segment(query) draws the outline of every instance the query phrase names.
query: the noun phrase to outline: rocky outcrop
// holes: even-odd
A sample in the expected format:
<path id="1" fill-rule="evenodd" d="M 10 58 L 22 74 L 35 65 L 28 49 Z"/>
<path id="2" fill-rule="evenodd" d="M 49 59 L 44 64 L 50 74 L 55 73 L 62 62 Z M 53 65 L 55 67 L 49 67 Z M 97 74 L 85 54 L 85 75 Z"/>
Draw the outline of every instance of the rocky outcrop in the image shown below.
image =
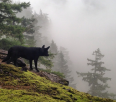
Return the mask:
<path id="1" fill-rule="evenodd" d="M 69 86 L 67 85 L 69 85 L 69 81 L 68 81 L 65 79 L 61 78 L 58 76 L 54 74 L 45 72 L 41 72 L 39 73 L 35 73 L 37 74 L 41 76 L 41 77 L 45 77 L 47 79 L 52 81 L 53 82 L 59 83 L 65 85 Z"/>

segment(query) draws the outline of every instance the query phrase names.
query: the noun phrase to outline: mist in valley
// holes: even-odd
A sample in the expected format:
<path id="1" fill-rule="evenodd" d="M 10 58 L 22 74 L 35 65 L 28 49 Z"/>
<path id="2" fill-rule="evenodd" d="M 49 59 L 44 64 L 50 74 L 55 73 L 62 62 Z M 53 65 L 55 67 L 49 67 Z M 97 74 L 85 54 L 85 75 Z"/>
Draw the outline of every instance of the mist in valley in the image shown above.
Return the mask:
<path id="1" fill-rule="evenodd" d="M 86 72 L 90 71 L 91 67 L 87 65 L 87 58 L 93 59 L 93 61 L 95 57 L 92 55 L 93 51 L 94 51 L 99 48 L 102 54 L 106 56 L 101 60 L 105 63 L 102 65 L 111 70 L 112 71 L 105 72 L 105 76 L 111 78 L 111 81 L 108 81 L 108 85 L 111 87 L 107 90 L 112 93 L 116 93 L 115 87 L 116 83 L 115 79 L 116 67 L 116 44 L 115 46 L 116 40 L 116 28 L 115 30 L 116 24 L 116 7 L 115 5 L 116 1 L 114 0 L 104 0 L 106 1 L 100 0 L 71 0 L 36 0 L 38 1 L 30 0 L 20 0 L 20 2 L 30 2 L 33 9 L 33 13 L 41 14 L 39 13 L 41 9 L 43 13 L 48 14 L 48 19 L 50 20 L 49 25 L 49 26 L 45 31 L 44 28 L 40 29 L 40 33 L 43 33 L 46 38 L 47 36 L 47 39 L 50 43 L 53 39 L 56 44 L 57 44 L 58 48 L 62 47 L 66 48 L 69 53 L 69 57 L 72 63 L 72 68 L 70 69 L 72 74 L 71 75 L 74 79 L 74 83 L 76 83 L 76 89 L 80 91 L 87 92 L 88 90 L 88 83 L 83 81 L 82 82 L 82 78 L 77 76 L 76 71 L 81 72 Z M 14 2 L 19 2 L 19 0 L 14 0 Z"/>

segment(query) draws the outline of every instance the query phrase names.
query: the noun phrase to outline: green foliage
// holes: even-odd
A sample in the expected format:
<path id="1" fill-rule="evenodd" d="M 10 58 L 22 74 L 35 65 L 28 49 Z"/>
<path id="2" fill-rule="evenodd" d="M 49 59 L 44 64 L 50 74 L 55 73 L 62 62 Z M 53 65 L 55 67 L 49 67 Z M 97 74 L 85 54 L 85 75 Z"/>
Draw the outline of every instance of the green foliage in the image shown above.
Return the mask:
<path id="1" fill-rule="evenodd" d="M 30 46 L 32 46 L 30 47 L 35 46 L 36 41 L 34 39 L 34 32 L 35 34 L 34 26 L 35 28 L 34 22 L 35 20 L 33 15 L 31 18 L 28 18 L 22 17 L 22 21 L 21 24 L 24 28 L 25 26 L 25 32 L 26 34 L 24 36 L 25 40 L 25 44 Z M 30 13 L 30 15 L 31 15 L 31 14 Z"/>
<path id="2" fill-rule="evenodd" d="M 22 8 L 26 8 L 30 6 L 30 3 L 27 3 L 23 2 L 25 3 L 14 4 L 10 1 L 12 0 L 1 0 L 0 5 L 0 33 L 1 37 L 3 35 L 10 36 L 16 38 L 18 38 L 21 43 L 22 43 L 23 39 L 23 34 L 22 34 L 25 30 L 25 28 L 20 24 L 22 19 L 17 17 L 16 18 L 16 13 L 21 12 L 22 10 Z"/>
<path id="3" fill-rule="evenodd" d="M 20 41 L 16 40 L 17 39 L 4 38 L 5 39 L 1 39 L 0 42 L 0 49 L 8 50 L 9 48 L 15 45 L 22 45 Z"/>
<path id="4" fill-rule="evenodd" d="M 36 41 L 34 39 L 34 32 L 35 34 L 34 26 L 36 25 L 33 24 L 35 20 L 33 16 L 31 16 L 33 17 L 29 19 L 29 18 L 22 17 L 22 21 L 21 24 L 24 28 L 25 26 L 25 32 L 26 34 L 24 36 L 25 40 L 25 44 L 30 46 L 32 46 L 30 47 L 35 46 Z"/>
<path id="5" fill-rule="evenodd" d="M 31 17 L 33 18 L 28 18 L 22 17 L 22 20 L 21 25 L 25 27 L 26 28 L 25 31 L 27 34 L 33 34 L 35 32 L 33 23 L 35 20 L 33 16 Z"/>
<path id="6" fill-rule="evenodd" d="M 25 45 L 27 45 L 31 47 L 34 47 L 36 42 L 34 39 L 34 36 L 32 36 L 24 35 L 25 41 Z"/>
<path id="7" fill-rule="evenodd" d="M 37 44 L 36 40 L 40 39 L 41 35 L 40 37 L 41 34 L 39 33 L 39 29 L 42 27 L 38 26 L 38 19 L 39 18 L 35 17 L 35 14 L 34 16 L 31 10 L 33 9 L 30 7 L 27 8 L 29 9 L 24 10 L 20 13 L 18 14 L 19 18 L 21 14 L 22 15 L 23 12 L 25 16 L 24 18 L 24 16 L 20 18 L 22 18 L 21 24 L 25 29 L 24 33 L 25 32 L 24 34 L 25 44 L 31 46 L 36 46 L 36 42 Z M 41 40 L 38 41 L 41 42 Z"/>
<path id="8" fill-rule="evenodd" d="M 36 102 L 92 102 L 116 102 L 116 101 L 109 99 L 102 98 L 98 97 L 94 97 L 86 93 L 80 92 L 68 86 L 66 86 L 56 83 L 51 82 L 51 81 L 34 73 L 29 71 L 25 72 L 21 71 L 21 68 L 16 68 L 15 66 L 11 65 L 1 64 L 0 67 L 0 102 Z"/>
<path id="9" fill-rule="evenodd" d="M 59 72 L 63 73 L 65 77 L 69 82 L 70 84 L 69 85 L 76 89 L 76 84 L 72 84 L 73 80 L 74 81 L 73 77 L 71 77 L 71 71 L 69 70 L 71 70 L 73 66 L 72 67 L 72 63 L 69 57 L 68 52 L 66 49 L 67 48 L 61 47 L 60 46 L 60 51 L 58 51 L 58 48 L 55 42 L 52 40 L 50 47 L 50 51 L 55 54 L 53 55 L 55 56 L 52 61 L 53 61 L 54 65 L 52 69 L 57 72 Z"/>
<path id="10" fill-rule="evenodd" d="M 49 56 L 45 57 L 46 56 L 41 56 L 39 57 L 39 61 L 38 62 L 43 65 L 47 67 L 45 68 L 49 68 L 51 71 L 51 69 L 53 66 L 52 58 L 53 60 L 54 56 L 54 53 L 53 55 L 50 51 L 49 54 Z"/>

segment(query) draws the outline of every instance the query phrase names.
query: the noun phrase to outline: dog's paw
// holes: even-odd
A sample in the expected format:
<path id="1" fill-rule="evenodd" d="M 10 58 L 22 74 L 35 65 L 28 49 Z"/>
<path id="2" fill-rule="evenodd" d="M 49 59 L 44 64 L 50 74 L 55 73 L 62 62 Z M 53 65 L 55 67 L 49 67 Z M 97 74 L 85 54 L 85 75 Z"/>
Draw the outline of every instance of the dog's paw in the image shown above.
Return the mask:
<path id="1" fill-rule="evenodd" d="M 32 71 L 34 69 L 29 69 L 29 71 Z"/>
<path id="2" fill-rule="evenodd" d="M 40 70 L 36 69 L 37 72 L 40 72 L 38 71 Z"/>

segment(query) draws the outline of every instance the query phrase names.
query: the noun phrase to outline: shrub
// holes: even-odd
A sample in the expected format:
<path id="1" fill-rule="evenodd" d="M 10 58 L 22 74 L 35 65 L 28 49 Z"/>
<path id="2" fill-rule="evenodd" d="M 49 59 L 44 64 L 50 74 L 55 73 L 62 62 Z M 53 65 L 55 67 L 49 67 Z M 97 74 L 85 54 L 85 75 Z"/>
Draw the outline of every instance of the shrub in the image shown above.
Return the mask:
<path id="1" fill-rule="evenodd" d="M 21 45 L 20 41 L 15 39 L 5 38 L 4 38 L 0 40 L 0 49 L 8 50 L 9 48 L 15 45 Z"/>

